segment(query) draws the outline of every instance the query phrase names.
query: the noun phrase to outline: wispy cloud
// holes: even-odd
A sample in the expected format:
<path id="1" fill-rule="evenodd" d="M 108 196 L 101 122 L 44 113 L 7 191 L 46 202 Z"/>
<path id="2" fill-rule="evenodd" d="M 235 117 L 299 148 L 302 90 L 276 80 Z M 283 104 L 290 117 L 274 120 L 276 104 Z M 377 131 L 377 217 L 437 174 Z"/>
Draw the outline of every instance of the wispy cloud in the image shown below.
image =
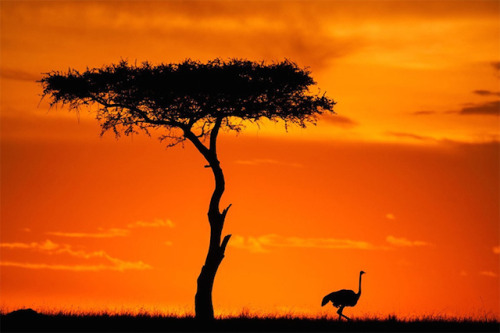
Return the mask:
<path id="1" fill-rule="evenodd" d="M 98 228 L 98 232 L 93 233 L 71 232 L 48 232 L 45 234 L 62 237 L 79 238 L 105 238 L 120 237 L 124 237 L 129 235 L 130 231 L 126 229 L 116 228 L 112 228 L 108 229 Z"/>
<path id="2" fill-rule="evenodd" d="M 65 254 L 72 257 L 86 260 L 95 259 L 101 259 L 106 262 L 103 264 L 80 264 L 68 265 L 37 263 L 31 263 L 0 260 L 0 266 L 6 266 L 23 268 L 36 269 L 70 270 L 75 271 L 93 271 L 112 270 L 116 271 L 135 270 L 140 270 L 151 269 L 151 266 L 141 261 L 131 262 L 119 259 L 111 256 L 104 251 L 96 251 L 88 252 L 81 250 L 74 250 L 70 245 L 64 244 L 58 244 L 47 240 L 41 243 L 34 242 L 28 243 L 22 243 L 18 242 L 12 243 L 0 243 L 0 247 L 14 249 L 26 249 L 35 250 L 50 255 L 58 255 Z"/>
<path id="3" fill-rule="evenodd" d="M 402 237 L 398 237 L 390 236 L 390 235 L 386 237 L 386 241 L 392 245 L 396 246 L 405 247 L 409 247 L 428 246 L 432 244 L 422 241 L 412 241 Z"/>
<path id="4" fill-rule="evenodd" d="M 164 227 L 173 228 L 175 225 L 171 220 L 167 219 L 158 219 L 158 218 L 151 221 L 138 221 L 128 224 L 126 228 L 111 228 L 107 229 L 103 228 L 98 228 L 96 232 L 91 233 L 85 232 L 67 232 L 57 231 L 47 232 L 46 234 L 60 237 L 79 238 L 106 238 L 121 237 L 125 237 L 130 235 L 130 229 L 139 228 L 155 228 Z"/>
<path id="5" fill-rule="evenodd" d="M 500 246 L 494 246 L 492 249 L 493 253 L 496 254 L 500 254 Z"/>
<path id="6" fill-rule="evenodd" d="M 328 249 L 349 249 L 372 250 L 378 248 L 369 242 L 346 239 L 322 238 L 312 238 L 288 237 L 272 234 L 254 237 L 247 237 L 236 235 L 233 236 L 229 245 L 233 247 L 242 249 L 257 253 L 269 252 L 273 248 L 305 248 Z"/>
<path id="7" fill-rule="evenodd" d="M 397 132 L 389 131 L 385 134 L 394 137 L 406 139 L 410 139 L 420 141 L 437 141 L 437 140 L 431 137 L 418 135 L 413 133 Z"/>
<path id="8" fill-rule="evenodd" d="M 500 96 L 500 92 L 496 92 L 488 90 L 474 90 L 473 93 L 482 96 Z"/>
<path id="9" fill-rule="evenodd" d="M 9 79 L 25 81 L 32 81 L 33 83 L 41 79 L 42 75 L 41 74 L 37 75 L 22 70 L 10 68 L 0 68 L 0 77 L 4 79 Z"/>
<path id="10" fill-rule="evenodd" d="M 103 265 L 66 265 L 35 263 L 29 263 L 6 261 L 0 261 L 0 266 L 10 267 L 14 267 L 30 269 L 47 269 L 54 270 L 77 271 L 79 272 L 84 271 L 90 271 L 94 272 L 108 270 L 116 271 L 135 270 L 141 270 L 150 269 L 150 266 L 141 262 L 132 263 L 126 262 L 121 262 L 120 265 L 115 266 Z"/>
<path id="11" fill-rule="evenodd" d="M 460 110 L 457 113 L 461 115 L 483 115 L 496 116 L 500 116 L 500 100 L 496 100 L 498 101 L 485 102 L 485 103 L 469 105 L 464 107 Z"/>
<path id="12" fill-rule="evenodd" d="M 44 241 L 46 242 L 40 243 L 34 242 L 28 243 L 14 242 L 8 243 L 10 242 L 0 243 L 0 247 L 14 249 L 36 249 L 44 251 L 49 251 L 57 249 L 60 246 L 55 243 L 49 240 Z"/>
<path id="13" fill-rule="evenodd" d="M 442 112 L 430 111 L 418 111 L 411 113 L 414 115 L 421 116 L 430 115 L 445 114 L 452 115 L 471 116 L 475 115 L 492 116 L 500 116 L 500 100 L 497 100 L 480 103 L 470 103 L 464 104 L 461 108 Z M 483 96 L 500 96 L 500 92 L 496 92 L 487 90 L 476 90 L 472 93 Z M 389 132 L 395 134 L 403 134 L 405 133 Z"/>
<path id="14" fill-rule="evenodd" d="M 167 219 L 168 220 L 158 219 L 154 219 L 154 220 L 150 222 L 142 221 L 137 221 L 133 223 L 128 224 L 128 228 L 151 228 L 166 227 L 173 228 L 175 225 L 171 220 Z"/>
<path id="15" fill-rule="evenodd" d="M 500 72 L 500 62 L 491 62 L 491 66 L 495 69 L 493 70 Z"/>
<path id="16" fill-rule="evenodd" d="M 492 278 L 498 277 L 498 274 L 495 273 L 491 271 L 482 271 L 480 272 L 479 273 L 479 274 L 485 276 L 490 277 L 494 277 Z"/>
<path id="17" fill-rule="evenodd" d="M 347 117 L 338 115 L 337 115 L 326 114 L 321 117 L 321 119 L 330 124 L 343 128 L 352 128 L 358 126 L 359 124 L 353 120 Z"/>
<path id="18" fill-rule="evenodd" d="M 299 163 L 281 161 L 272 159 L 252 159 L 248 160 L 237 160 L 233 162 L 237 164 L 256 166 L 265 165 L 279 165 L 292 167 L 299 168 L 303 167 L 303 165 Z"/>
<path id="19" fill-rule="evenodd" d="M 436 111 L 424 110 L 420 111 L 416 111 L 411 113 L 411 114 L 419 116 L 426 115 L 433 115 L 437 113 Z"/>
<path id="20" fill-rule="evenodd" d="M 250 252 L 259 253 L 269 252 L 269 250 L 264 248 L 262 244 L 262 237 L 266 237 L 265 236 L 255 237 L 246 237 L 237 235 L 233 235 L 230 242 L 229 241 L 229 246 L 250 251 Z"/>
<path id="21" fill-rule="evenodd" d="M 307 238 L 288 236 L 283 236 L 275 234 L 270 234 L 259 236 L 248 236 L 234 235 L 229 243 L 230 246 L 256 253 L 264 253 L 269 252 L 274 248 L 304 248 L 327 249 L 346 249 L 369 250 L 387 250 L 392 248 L 388 246 L 379 246 L 365 241 L 349 239 L 323 238 Z M 405 238 L 399 238 L 392 236 L 387 236 L 386 241 L 394 247 L 412 247 L 431 246 L 432 244 L 422 241 L 412 241 Z"/>

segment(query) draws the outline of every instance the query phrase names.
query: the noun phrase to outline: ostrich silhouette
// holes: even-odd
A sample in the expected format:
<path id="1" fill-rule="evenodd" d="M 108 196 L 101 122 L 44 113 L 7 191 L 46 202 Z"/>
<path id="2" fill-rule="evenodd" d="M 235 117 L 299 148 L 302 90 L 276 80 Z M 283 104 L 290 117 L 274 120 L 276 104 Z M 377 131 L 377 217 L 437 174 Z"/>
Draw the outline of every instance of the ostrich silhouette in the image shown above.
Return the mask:
<path id="1" fill-rule="evenodd" d="M 349 320 L 351 319 L 341 313 L 346 306 L 351 307 L 356 305 L 361 295 L 361 285 L 362 275 L 366 273 L 364 271 L 360 271 L 359 278 L 359 288 L 358 293 L 353 292 L 355 291 L 343 289 L 338 291 L 333 292 L 325 296 L 322 301 L 322 306 L 326 305 L 327 303 L 331 301 L 334 307 L 339 308 L 337 312 L 339 315 L 339 321 L 343 317 Z"/>

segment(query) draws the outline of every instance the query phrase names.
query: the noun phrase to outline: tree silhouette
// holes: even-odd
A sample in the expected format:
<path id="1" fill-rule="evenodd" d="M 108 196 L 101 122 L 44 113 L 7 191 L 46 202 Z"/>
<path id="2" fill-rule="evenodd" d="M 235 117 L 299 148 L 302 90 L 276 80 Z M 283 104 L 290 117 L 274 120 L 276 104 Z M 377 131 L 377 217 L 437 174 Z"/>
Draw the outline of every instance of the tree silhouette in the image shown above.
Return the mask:
<path id="1" fill-rule="evenodd" d="M 231 205 L 221 211 L 219 206 L 225 187 L 224 177 L 217 154 L 217 139 L 220 129 L 240 131 L 246 122 L 258 122 L 263 119 L 284 122 L 285 127 L 293 123 L 305 128 L 307 122 L 315 122 L 316 116 L 325 111 L 333 112 L 334 101 L 323 95 L 310 93 L 309 87 L 315 84 L 308 70 L 299 68 L 295 63 L 288 61 L 270 64 L 235 59 L 226 61 L 216 59 L 205 63 L 189 60 L 176 64 L 161 64 L 156 66 L 146 63 L 139 65 L 130 65 L 125 61 L 98 69 L 89 69 L 81 73 L 73 69 L 63 72 L 52 72 L 45 74 L 41 81 L 44 96 L 51 96 L 51 106 L 59 103 L 75 110 L 82 106 L 97 105 L 96 116 L 102 128 L 102 134 L 110 129 L 118 136 L 141 132 L 148 134 L 160 132 L 159 139 L 168 141 L 169 147 L 189 139 L 205 158 L 214 175 L 215 187 L 209 204 L 208 217 L 210 228 L 210 242 L 207 256 L 197 281 L 197 291 L 195 297 L 195 307 L 196 319 L 213 319 L 212 290 L 215 277 L 231 235 L 227 235 L 221 240 L 225 218 Z"/>

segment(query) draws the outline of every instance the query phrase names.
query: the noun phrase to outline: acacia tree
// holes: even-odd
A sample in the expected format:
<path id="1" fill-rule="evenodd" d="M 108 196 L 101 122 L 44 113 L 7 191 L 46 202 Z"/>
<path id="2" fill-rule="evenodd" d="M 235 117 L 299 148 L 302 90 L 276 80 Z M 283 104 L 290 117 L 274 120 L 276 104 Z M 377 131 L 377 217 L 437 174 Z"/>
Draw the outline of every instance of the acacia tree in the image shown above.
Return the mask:
<path id="1" fill-rule="evenodd" d="M 159 139 L 168 141 L 169 147 L 189 140 L 205 158 L 214 175 L 215 187 L 209 204 L 208 217 L 210 228 L 210 239 L 208 253 L 197 282 L 197 291 L 195 297 L 195 307 L 196 319 L 213 319 L 212 291 L 215 277 L 231 235 L 227 235 L 221 240 L 225 218 L 231 205 L 221 211 L 220 203 L 225 187 L 224 177 L 217 154 L 217 138 L 221 129 L 240 131 L 246 122 L 258 122 L 263 119 L 282 121 L 286 127 L 293 123 L 305 128 L 307 122 L 314 122 L 317 116 L 325 111 L 333 113 L 334 101 L 323 95 L 310 93 L 309 87 L 315 84 L 308 70 L 299 68 L 295 63 L 287 61 L 271 64 L 259 63 L 237 59 L 226 61 L 216 59 L 205 63 L 189 60 L 176 64 L 163 64 L 156 66 L 146 63 L 132 66 L 125 61 L 113 65 L 81 72 L 71 69 L 67 72 L 52 72 L 45 74 L 41 81 L 44 96 L 50 96 L 52 105 L 61 103 L 76 111 L 81 106 L 98 105 L 94 109 L 103 133 L 111 129 L 117 136 L 124 134 L 160 132 Z"/>

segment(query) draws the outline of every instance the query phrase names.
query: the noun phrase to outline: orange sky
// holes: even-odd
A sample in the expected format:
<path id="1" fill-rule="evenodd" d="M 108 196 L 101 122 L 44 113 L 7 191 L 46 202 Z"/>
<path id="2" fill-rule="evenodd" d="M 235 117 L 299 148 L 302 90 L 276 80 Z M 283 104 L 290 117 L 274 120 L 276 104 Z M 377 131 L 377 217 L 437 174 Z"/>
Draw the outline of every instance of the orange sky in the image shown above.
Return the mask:
<path id="1" fill-rule="evenodd" d="M 321 119 L 317 126 L 285 132 L 281 125 L 248 126 L 240 136 L 223 132 L 219 141 L 220 157 L 228 185 L 222 204 L 233 203 L 224 231 L 233 234 L 215 282 L 214 305 L 217 313 L 238 313 L 244 308 L 257 312 L 334 313 L 334 309 L 319 306 L 323 295 L 338 289 L 357 289 L 358 271 L 365 270 L 363 294 L 356 308 L 344 311 L 348 316 L 381 315 L 419 316 L 423 314 L 500 317 L 499 265 L 500 179 L 499 132 L 500 60 L 500 6 L 498 1 L 185 1 L 179 2 L 1 1 L 1 56 L 0 60 L 1 156 L 0 305 L 5 311 L 25 305 L 40 309 L 98 310 L 105 309 L 154 309 L 161 311 L 193 312 L 196 281 L 208 247 L 206 212 L 214 181 L 200 154 L 190 145 L 168 149 L 157 140 L 139 136 L 117 140 L 110 134 L 100 137 L 99 125 L 85 109 L 78 116 L 61 107 L 49 110 L 46 99 L 40 102 L 41 87 L 35 81 L 48 71 L 97 67 L 124 59 L 157 63 L 234 57 L 269 61 L 287 58 L 310 68 L 319 88 L 335 100 L 338 116 Z"/>

